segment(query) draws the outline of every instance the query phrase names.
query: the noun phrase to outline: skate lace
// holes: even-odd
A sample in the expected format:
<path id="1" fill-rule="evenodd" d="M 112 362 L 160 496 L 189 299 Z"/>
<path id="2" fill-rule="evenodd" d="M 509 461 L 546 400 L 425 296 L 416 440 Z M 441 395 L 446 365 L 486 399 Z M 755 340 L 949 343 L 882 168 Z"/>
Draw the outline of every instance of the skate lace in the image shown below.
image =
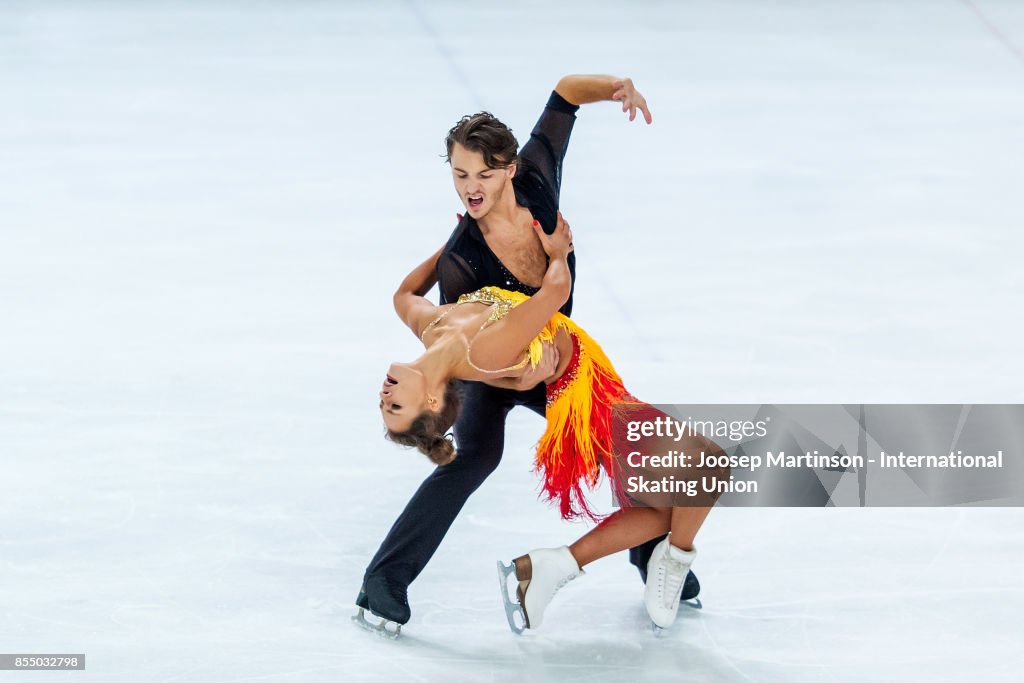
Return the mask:
<path id="1" fill-rule="evenodd" d="M 670 607 L 678 602 L 683 587 L 686 574 L 688 568 L 683 562 L 669 557 L 664 558 L 662 567 L 664 574 L 662 599 L 665 605 Z"/>
<path id="2" fill-rule="evenodd" d="M 566 585 L 570 581 L 576 578 L 577 574 L 573 574 L 565 577 L 559 580 L 556 585 L 554 590 L 556 592 Z"/>

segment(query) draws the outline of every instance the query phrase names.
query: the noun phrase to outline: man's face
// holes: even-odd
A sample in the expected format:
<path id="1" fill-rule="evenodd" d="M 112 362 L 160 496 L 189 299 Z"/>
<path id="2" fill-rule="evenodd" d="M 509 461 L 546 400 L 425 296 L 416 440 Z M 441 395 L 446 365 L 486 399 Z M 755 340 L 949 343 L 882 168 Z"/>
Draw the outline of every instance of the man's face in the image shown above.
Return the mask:
<path id="1" fill-rule="evenodd" d="M 515 171 L 515 164 L 505 168 L 490 168 L 486 164 L 482 153 L 470 150 L 455 142 L 450 156 L 454 186 L 470 216 L 478 220 L 484 217 L 496 204 L 501 199 L 506 183 L 510 181 Z"/>

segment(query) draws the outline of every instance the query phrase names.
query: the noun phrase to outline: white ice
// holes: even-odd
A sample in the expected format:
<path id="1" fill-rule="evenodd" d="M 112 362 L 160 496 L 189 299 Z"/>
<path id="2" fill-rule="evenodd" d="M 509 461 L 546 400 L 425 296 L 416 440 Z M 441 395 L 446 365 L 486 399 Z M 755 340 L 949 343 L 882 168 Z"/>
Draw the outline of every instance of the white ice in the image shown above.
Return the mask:
<path id="1" fill-rule="evenodd" d="M 512 412 L 503 464 L 469 502 L 433 560 L 409 591 L 414 616 L 397 643 L 356 630 L 348 621 L 363 569 L 411 493 L 431 470 L 424 458 L 383 442 L 374 396 L 388 361 L 415 357 L 418 345 L 391 313 L 390 292 L 406 271 L 444 242 L 461 207 L 439 155 L 443 135 L 460 115 L 487 107 L 525 139 L 551 88 L 566 72 L 630 75 L 651 103 L 655 125 L 630 124 L 611 103 L 582 108 L 566 164 L 562 207 L 574 226 L 579 262 L 575 317 L 601 340 L 634 393 L 652 402 L 1024 402 L 1020 312 L 1024 169 L 1024 6 L 1016 0 L 554 3 L 356 2 L 6 2 L 0 7 L 0 653 L 87 653 L 87 671 L 48 675 L 1 672 L 0 680 L 140 681 L 713 681 L 1018 680 L 1024 663 L 1024 514 L 1018 509 L 719 509 L 697 538 L 705 610 L 687 612 L 662 640 L 648 633 L 639 579 L 623 555 L 603 559 L 558 596 L 541 631 L 516 638 L 507 630 L 496 589 L 494 560 L 571 540 L 584 531 L 538 501 L 530 449 L 543 424 L 525 409 Z"/>

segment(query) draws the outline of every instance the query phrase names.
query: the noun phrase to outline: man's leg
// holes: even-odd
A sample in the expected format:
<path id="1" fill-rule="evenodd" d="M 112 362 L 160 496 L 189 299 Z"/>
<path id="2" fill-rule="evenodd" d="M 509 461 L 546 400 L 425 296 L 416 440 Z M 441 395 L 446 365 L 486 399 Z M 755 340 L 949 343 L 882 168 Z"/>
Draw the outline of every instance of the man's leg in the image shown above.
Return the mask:
<path id="1" fill-rule="evenodd" d="M 463 406 L 455 427 L 457 457 L 452 463 L 437 468 L 424 480 L 390 530 L 367 569 L 357 604 L 393 621 L 406 624 L 410 614 L 405 590 L 428 563 L 468 498 L 498 465 L 503 452 L 505 419 L 508 413 L 517 402 L 515 392 L 494 388 L 478 382 L 462 382 Z"/>

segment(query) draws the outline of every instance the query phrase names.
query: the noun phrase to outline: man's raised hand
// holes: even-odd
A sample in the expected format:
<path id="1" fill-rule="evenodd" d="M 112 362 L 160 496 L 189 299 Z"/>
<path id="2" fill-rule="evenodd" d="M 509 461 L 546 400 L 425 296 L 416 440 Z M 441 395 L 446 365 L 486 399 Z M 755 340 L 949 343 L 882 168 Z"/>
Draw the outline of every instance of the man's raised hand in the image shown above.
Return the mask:
<path id="1" fill-rule="evenodd" d="M 635 89 L 631 79 L 627 78 L 615 81 L 612 86 L 616 89 L 611 99 L 622 102 L 622 112 L 629 111 L 629 120 L 634 121 L 638 109 L 643 113 L 643 117 L 647 124 L 651 124 L 653 119 L 645 99 L 641 93 Z"/>

